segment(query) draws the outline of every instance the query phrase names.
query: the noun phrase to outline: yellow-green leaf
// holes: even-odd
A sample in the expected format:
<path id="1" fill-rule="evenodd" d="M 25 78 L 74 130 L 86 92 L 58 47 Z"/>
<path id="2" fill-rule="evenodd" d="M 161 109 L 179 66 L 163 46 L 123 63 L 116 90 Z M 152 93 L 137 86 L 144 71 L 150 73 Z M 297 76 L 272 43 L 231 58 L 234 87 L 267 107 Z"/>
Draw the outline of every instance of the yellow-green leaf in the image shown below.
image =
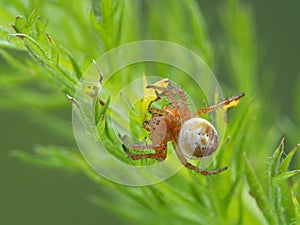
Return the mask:
<path id="1" fill-rule="evenodd" d="M 279 167 L 279 171 L 285 172 L 285 170 L 286 172 L 288 168 L 292 158 L 293 158 L 294 155 L 297 149 L 300 144 L 299 144 L 295 146 L 288 154 L 283 160 L 281 163 Z"/>
<path id="2" fill-rule="evenodd" d="M 300 210 L 299 203 L 296 197 L 293 192 L 291 192 L 292 196 L 292 200 L 294 205 L 295 221 L 295 224 L 298 225 L 300 224 Z"/>
<path id="3" fill-rule="evenodd" d="M 280 159 L 281 159 L 284 147 L 284 139 L 283 137 L 279 145 L 275 151 L 274 152 L 271 158 L 270 167 L 270 175 L 269 179 L 271 179 L 279 173 L 278 168 L 280 164 Z"/>
<path id="4" fill-rule="evenodd" d="M 273 185 L 278 185 L 285 181 L 287 179 L 299 173 L 300 171 L 300 170 L 292 170 L 294 171 L 290 171 L 281 173 L 273 178 Z"/>
<path id="5" fill-rule="evenodd" d="M 264 189 L 249 161 L 246 157 L 244 157 L 245 163 L 245 173 L 248 184 L 250 188 L 250 192 L 251 196 L 255 199 L 258 206 L 262 212 L 269 223 L 270 224 L 277 224 L 276 218 L 274 216 L 273 211 Z"/>

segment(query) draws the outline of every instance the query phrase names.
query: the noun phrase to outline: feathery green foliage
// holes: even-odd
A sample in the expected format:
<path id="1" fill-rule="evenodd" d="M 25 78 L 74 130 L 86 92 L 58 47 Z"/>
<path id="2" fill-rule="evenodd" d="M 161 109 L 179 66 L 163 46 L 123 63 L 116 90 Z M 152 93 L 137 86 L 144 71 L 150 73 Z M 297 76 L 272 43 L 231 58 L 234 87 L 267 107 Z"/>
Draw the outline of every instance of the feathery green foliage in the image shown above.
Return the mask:
<path id="1" fill-rule="evenodd" d="M 121 44 L 144 39 L 154 39 L 170 41 L 183 45 L 200 55 L 216 74 L 224 74 L 229 82 L 224 81 L 225 96 L 238 92 L 246 92 L 247 96 L 236 109 L 229 112 L 229 123 L 225 134 L 228 139 L 222 143 L 221 150 L 214 165 L 229 165 L 229 170 L 214 176 L 202 176 L 184 169 L 167 181 L 147 187 L 127 187 L 113 183 L 101 177 L 91 169 L 74 146 L 68 148 L 57 146 L 37 146 L 32 154 L 21 151 L 12 151 L 13 155 L 31 164 L 76 172 L 82 172 L 93 182 L 107 189 L 107 196 L 91 196 L 89 201 L 121 217 L 125 224 L 170 224 L 279 224 L 299 224 L 300 218 L 299 203 L 300 191 L 296 188 L 299 184 L 299 170 L 289 170 L 296 147 L 284 157 L 284 139 L 280 142 L 279 147 L 272 153 L 274 147 L 282 135 L 265 112 L 273 106 L 257 94 L 273 90 L 260 90 L 257 84 L 259 58 L 256 43 L 251 10 L 238 0 L 227 0 L 218 10 L 221 41 L 216 44 L 210 36 L 210 30 L 201 11 L 201 5 L 197 1 L 121 0 L 94 0 L 90 3 L 82 0 L 72 6 L 63 1 L 49 2 L 40 2 L 35 5 L 29 1 L 26 7 L 19 4 L 3 6 L 0 10 L 3 19 L 0 25 L 0 55 L 4 66 L 0 78 L 1 92 L 0 108 L 4 110 L 19 109 L 26 111 L 29 118 L 34 116 L 38 123 L 72 141 L 71 129 L 53 111 L 72 106 L 64 94 L 68 94 L 75 105 L 77 101 L 73 97 L 83 73 L 92 60 L 101 54 Z M 110 100 L 105 101 L 104 106 L 97 101 L 95 118 L 103 143 L 116 156 L 130 163 L 122 151 L 121 146 L 112 130 L 109 119 L 102 117 L 109 108 Z M 298 141 L 299 127 L 293 125 L 289 118 L 285 117 L 286 122 L 280 125 L 285 126 L 292 141 Z M 131 70 L 132 76 L 140 76 L 139 71 Z M 12 23 L 15 11 L 21 14 L 15 17 Z M 61 19 L 53 18 L 53 14 L 59 15 Z M 129 81 L 128 75 L 123 81 Z M 89 3 L 92 7 L 88 13 Z M 190 81 L 182 79 L 182 83 Z"/>

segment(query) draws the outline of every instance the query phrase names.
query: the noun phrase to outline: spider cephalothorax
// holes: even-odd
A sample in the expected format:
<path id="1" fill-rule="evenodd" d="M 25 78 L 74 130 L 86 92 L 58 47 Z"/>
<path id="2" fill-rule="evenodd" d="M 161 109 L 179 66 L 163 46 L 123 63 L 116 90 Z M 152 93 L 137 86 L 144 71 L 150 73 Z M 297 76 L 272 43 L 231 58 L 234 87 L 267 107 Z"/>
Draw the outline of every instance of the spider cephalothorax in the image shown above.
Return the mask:
<path id="1" fill-rule="evenodd" d="M 179 159 L 184 166 L 205 175 L 218 173 L 228 168 L 226 167 L 210 171 L 201 169 L 188 162 L 186 158 L 197 159 L 211 155 L 215 152 L 219 144 L 217 131 L 211 123 L 202 118 L 197 118 L 200 116 L 221 107 L 230 107 L 230 105 L 239 101 L 238 100 L 246 94 L 243 93 L 223 101 L 215 105 L 200 109 L 195 112 L 189 110 L 183 90 L 177 86 L 172 81 L 167 80 L 169 86 L 165 87 L 161 87 L 152 85 L 148 85 L 147 88 L 151 88 L 155 90 L 157 97 L 156 101 L 164 96 L 170 101 L 171 105 L 164 106 L 162 109 L 158 108 L 153 108 L 151 103 L 148 110 L 151 115 L 151 119 L 148 121 L 144 121 L 143 125 L 146 130 L 150 132 L 149 140 L 153 143 L 149 144 L 133 144 L 129 142 L 125 136 L 120 136 L 123 143 L 123 148 L 126 153 L 131 159 L 136 160 L 146 158 L 152 158 L 161 161 L 165 160 L 167 153 L 167 142 L 171 141 L 174 147 L 176 153 Z M 153 153 L 145 153 L 135 154 L 128 150 L 127 147 L 139 151 L 139 150 L 152 149 L 156 151 Z"/>

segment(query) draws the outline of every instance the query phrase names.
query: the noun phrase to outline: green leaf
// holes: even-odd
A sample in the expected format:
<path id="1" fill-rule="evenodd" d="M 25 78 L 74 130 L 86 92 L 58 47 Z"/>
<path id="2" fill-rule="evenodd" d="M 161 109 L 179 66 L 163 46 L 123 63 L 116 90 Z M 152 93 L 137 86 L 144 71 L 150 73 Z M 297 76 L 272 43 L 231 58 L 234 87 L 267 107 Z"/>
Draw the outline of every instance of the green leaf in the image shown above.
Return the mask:
<path id="1" fill-rule="evenodd" d="M 27 74 L 39 75 L 55 81 L 63 90 L 73 96 L 86 65 L 81 62 L 89 62 L 94 56 L 99 54 L 99 43 L 106 50 L 119 44 L 147 38 L 170 41 L 181 44 L 202 56 L 204 60 L 215 71 L 231 75 L 223 79 L 232 85 L 228 88 L 223 82 L 224 94 L 235 93 L 237 88 L 251 96 L 256 92 L 256 60 L 261 58 L 256 54 L 255 40 L 248 7 L 236 0 L 225 1 L 226 7 L 221 9 L 220 17 L 206 22 L 206 6 L 195 0 L 184 2 L 169 0 L 126 1 L 122 0 L 91 0 L 98 3 L 98 8 L 94 7 L 90 15 L 91 20 L 97 32 L 88 32 L 90 27 L 86 20 L 83 5 L 88 2 L 82 0 L 74 7 L 64 1 L 60 0 L 48 5 L 46 1 L 38 1 L 41 12 L 49 18 L 51 25 L 51 39 L 46 37 L 46 24 L 38 17 L 37 9 L 27 17 L 20 17 L 16 19 L 15 27 L 18 34 L 28 35 L 33 41 L 26 37 L 12 38 L 11 42 L 5 41 L 10 31 L 0 28 L 0 46 L 9 50 L 1 53 L 5 71 L 1 77 L 1 81 L 23 79 Z M 130 224 L 153 224 L 153 217 L 156 224 L 208 224 L 213 225 L 222 224 L 266 224 L 263 214 L 270 224 L 288 224 L 284 221 L 294 222 L 290 208 L 295 208 L 296 223 L 300 222 L 299 202 L 293 195 L 294 204 L 285 198 L 285 186 L 278 185 L 278 180 L 285 180 L 289 173 L 281 173 L 286 172 L 294 154 L 294 150 L 283 160 L 282 151 L 276 150 L 273 154 L 268 172 L 272 186 L 257 177 L 259 173 L 265 178 L 263 163 L 266 159 L 262 157 L 274 143 L 267 139 L 262 140 L 267 129 L 273 134 L 276 129 L 267 127 L 263 112 L 270 110 L 270 104 L 261 101 L 261 97 L 242 103 L 245 111 L 240 108 L 235 109 L 229 121 L 224 139 L 230 134 L 231 140 L 222 145 L 223 162 L 230 163 L 230 170 L 223 174 L 207 177 L 185 170 L 158 185 L 144 188 L 138 187 L 132 188 L 119 185 L 104 179 L 95 172 L 79 154 L 60 147 L 43 147 L 31 154 L 24 152 L 14 152 L 18 157 L 38 165 L 54 168 L 62 168 L 73 171 L 81 171 L 86 175 L 107 194 L 115 197 L 117 193 L 127 199 L 122 202 L 117 197 L 110 201 L 101 201 L 100 206 L 114 212 L 119 211 L 125 223 L 131 219 Z M 13 87 L 8 91 L 9 81 L 1 92 L 0 107 L 12 106 L 19 110 L 29 109 L 36 112 L 31 114 L 32 119 L 37 121 L 64 138 L 71 138 L 70 125 L 42 111 L 54 109 L 64 109 L 65 102 L 55 95 L 44 92 L 34 76 L 27 76 L 32 82 L 14 83 Z M 129 164 L 140 165 L 140 162 L 130 160 L 123 151 L 119 140 L 113 132 L 111 120 L 116 118 L 102 117 L 109 107 L 110 98 L 102 105 L 98 100 L 93 116 L 81 108 L 73 97 L 74 110 L 79 110 L 82 120 L 96 121 L 102 144 L 116 157 Z M 255 167 L 244 163 L 243 152 L 257 150 Z M 26 5 L 20 0 L 14 1 L 8 6 L 12 8 L 14 3 L 19 5 L 12 11 L 28 12 L 28 8 L 33 7 L 35 0 Z M 253 205 L 244 200 L 243 191 L 249 187 L 258 204 Z M 142 120 L 132 110 L 129 119 L 131 128 Z M 160 75 L 169 74 L 171 79 L 174 74 L 155 68 L 153 63 L 153 69 L 144 72 L 155 74 L 159 71 Z M 51 15 L 61 15 L 62 11 L 68 20 L 57 20 Z M 217 42 L 207 34 L 214 34 L 215 28 L 221 35 L 216 38 Z M 63 50 L 60 41 L 64 41 L 70 52 Z M 219 29 L 218 18 L 224 23 L 224 29 Z M 198 95 L 191 90 L 192 98 L 201 100 Z M 32 87 L 38 86 L 38 91 L 27 92 Z M 180 82 L 188 86 L 188 81 L 180 78 Z M 241 181 L 244 176 L 248 180 L 248 185 Z M 100 39 L 95 39 L 94 33 L 99 32 Z M 130 202 L 135 202 L 138 207 L 132 208 Z M 220 55 L 218 50 L 224 53 L 226 61 Z M 1 23 L 8 24 L 12 17 Z M 124 206 L 125 204 L 130 211 L 129 216 Z M 3 19 L 4 6 L 0 11 Z M 268 196 L 267 188 L 273 193 Z M 28 51 L 35 60 L 28 57 Z M 292 132 L 295 138 L 299 132 Z M 129 81 L 131 76 L 122 78 Z M 215 49 L 219 44 L 222 49 Z M 132 75 L 137 72 L 132 68 Z M 260 103 L 264 105 L 263 111 Z M 214 17 L 213 12 L 209 16 Z"/>
<path id="2" fill-rule="evenodd" d="M 271 206 L 268 198 L 263 187 L 250 163 L 246 157 L 247 156 L 244 156 L 245 164 L 245 171 L 246 179 L 248 183 L 250 189 L 250 193 L 253 198 L 255 199 L 258 206 L 262 212 L 269 223 L 273 225 L 278 224 L 276 220 Z"/>
<path id="3" fill-rule="evenodd" d="M 117 0 L 118 1 L 107 0 L 103 0 L 99 3 L 94 1 L 93 3 L 93 7 L 90 11 L 90 19 L 93 25 L 100 37 L 102 46 L 106 50 L 112 49 L 114 47 L 119 45 L 120 35 L 122 20 L 121 20 L 123 13 L 123 1 Z"/>
<path id="4" fill-rule="evenodd" d="M 292 201 L 294 206 L 295 222 L 296 225 L 299 225 L 300 223 L 300 208 L 299 203 L 294 193 L 295 192 L 291 192 L 292 197 Z"/>
<path id="5" fill-rule="evenodd" d="M 45 38 L 46 29 L 48 24 L 48 22 L 41 22 L 43 21 L 39 18 L 41 17 L 37 17 L 35 22 L 35 26 L 34 28 L 36 31 L 36 39 L 40 41 Z"/>
<path id="6" fill-rule="evenodd" d="M 50 61 L 53 66 L 57 67 L 59 63 L 59 52 L 57 47 L 53 39 L 51 39 L 51 38 L 48 34 L 47 36 L 48 40 L 50 44 L 50 51 L 51 49 L 50 54 L 51 52 L 50 56 L 50 60 L 52 61 Z"/>
<path id="7" fill-rule="evenodd" d="M 29 15 L 26 20 L 27 20 L 27 27 L 29 30 L 27 31 L 32 31 L 33 29 L 34 27 L 35 29 L 37 18 L 39 17 L 38 13 L 38 9 L 36 7 Z M 27 33 L 25 34 L 29 34 L 31 33 Z M 22 30 L 21 32 L 23 32 Z"/>
<path id="8" fill-rule="evenodd" d="M 101 38 L 100 37 L 101 44 L 104 49 L 106 49 L 105 36 L 105 31 L 102 26 L 97 19 L 95 15 L 93 10 L 90 10 L 89 16 L 92 24 L 95 29 L 98 33 L 98 34 Z"/>
<path id="9" fill-rule="evenodd" d="M 110 95 L 107 100 L 104 103 L 101 99 L 100 100 L 98 96 L 96 99 L 95 106 L 95 123 L 98 127 L 98 124 L 101 118 L 105 113 L 109 105 L 110 101 Z"/>
<path id="10" fill-rule="evenodd" d="M 20 38 L 28 50 L 37 61 L 44 67 L 49 71 L 50 71 L 53 76 L 49 75 L 48 74 L 48 78 L 51 78 L 58 81 L 63 88 L 64 88 L 66 92 L 70 94 L 74 94 L 76 89 L 76 86 L 78 82 L 78 79 L 74 76 L 67 70 L 60 65 L 57 61 L 58 61 L 58 53 L 55 48 L 53 44 L 52 47 L 52 58 L 48 56 L 48 52 L 42 48 L 40 44 L 38 43 L 32 38 L 27 35 L 19 33 L 15 34 L 11 34 L 10 36 L 16 37 Z"/>
<path id="11" fill-rule="evenodd" d="M 28 24 L 26 19 L 24 17 L 20 16 L 16 16 L 15 19 L 15 20 L 14 24 L 11 25 L 16 32 L 19 33 L 24 33 L 28 34 L 29 32 Z"/>
<path id="12" fill-rule="evenodd" d="M 271 158 L 270 165 L 270 179 L 271 179 L 279 173 L 279 170 L 278 170 L 280 163 L 281 158 L 283 153 L 284 145 L 284 139 L 283 137 L 279 145 L 275 151 L 274 152 Z"/>
<path id="13" fill-rule="evenodd" d="M 52 146 L 37 146 L 34 150 L 35 153 L 28 153 L 24 151 L 17 150 L 11 151 L 11 155 L 20 159 L 27 162 L 28 163 L 44 167 L 49 167 L 63 169 L 67 169 L 71 171 L 78 171 L 78 167 L 75 161 L 74 162 L 75 153 L 62 147 Z"/>
<path id="14" fill-rule="evenodd" d="M 297 149 L 300 145 L 300 144 L 297 144 L 288 154 L 282 161 L 279 167 L 279 171 L 283 172 L 287 171 L 291 161 Z"/>
<path id="15" fill-rule="evenodd" d="M 75 93 L 77 82 L 78 84 L 78 78 L 72 74 L 73 73 L 61 66 L 59 62 L 60 54 L 57 46 L 54 41 L 50 36 L 45 33 L 46 26 L 47 24 L 41 22 L 40 18 L 37 14 L 37 10 L 34 10 L 27 19 L 17 15 L 15 22 L 11 25 L 17 33 L 8 35 L 11 37 L 18 37 L 21 41 L 26 47 L 33 57 L 36 60 L 45 68 L 51 73 L 46 75 L 47 77 L 59 82 L 64 91 L 71 95 Z"/>
<path id="16" fill-rule="evenodd" d="M 213 57 L 214 52 L 212 48 L 208 34 L 207 28 L 201 11 L 199 10 L 198 5 L 196 1 L 187 1 L 184 3 L 187 7 L 190 12 L 190 16 L 192 24 L 191 25 L 193 29 L 194 34 L 196 37 L 197 45 L 194 47 L 198 47 L 202 51 L 199 51 L 199 56 L 200 55 L 204 58 L 206 63 L 210 66 L 214 66 L 214 55 Z"/>
<path id="17" fill-rule="evenodd" d="M 79 66 L 78 60 L 75 59 L 71 52 L 67 49 L 61 46 L 60 45 L 60 49 L 66 54 L 67 54 L 68 58 L 70 61 L 72 65 L 72 66 L 77 78 L 80 79 L 82 76 L 83 75 L 81 69 L 80 64 Z"/>
<path id="18" fill-rule="evenodd" d="M 36 59 L 42 62 L 45 61 L 45 62 L 49 62 L 49 57 L 48 59 L 47 53 L 41 46 L 40 44 L 36 42 L 33 38 L 23 33 L 17 33 L 15 34 L 10 34 L 9 36 L 20 38 L 29 51 L 31 52 Z"/>
<path id="19" fill-rule="evenodd" d="M 0 26 L 0 47 L 3 48 L 15 49 L 20 51 L 21 50 L 25 50 L 25 47 L 21 44 L 18 42 L 9 42 L 9 35 L 11 34 L 11 30 L 4 27 Z"/>
<path id="20" fill-rule="evenodd" d="M 291 177 L 298 174 L 300 171 L 300 170 L 295 170 L 291 171 L 285 172 L 279 174 L 274 177 L 273 178 L 273 185 L 277 186 L 278 185 L 279 185 L 286 180 Z"/>

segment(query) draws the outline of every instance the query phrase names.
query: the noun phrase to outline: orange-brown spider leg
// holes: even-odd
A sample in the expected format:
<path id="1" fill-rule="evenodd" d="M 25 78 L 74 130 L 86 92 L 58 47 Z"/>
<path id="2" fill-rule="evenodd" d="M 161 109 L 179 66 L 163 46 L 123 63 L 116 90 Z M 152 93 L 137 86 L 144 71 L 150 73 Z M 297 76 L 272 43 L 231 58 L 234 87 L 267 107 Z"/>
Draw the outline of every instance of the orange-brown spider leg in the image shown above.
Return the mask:
<path id="1" fill-rule="evenodd" d="M 156 98 L 150 102 L 149 106 L 150 108 L 151 104 L 161 99 L 161 97 L 157 90 L 155 90 Z M 147 88 L 149 88 L 148 85 Z"/>
<path id="2" fill-rule="evenodd" d="M 166 115 L 171 117 L 175 117 L 173 115 L 166 111 L 158 108 L 149 108 L 148 110 L 151 114 L 155 114 Z"/>
<path id="3" fill-rule="evenodd" d="M 149 125 L 149 121 L 147 120 L 146 119 L 143 123 L 143 125 L 144 129 L 148 131 L 149 133 L 151 130 L 151 129 Z"/>
<path id="4" fill-rule="evenodd" d="M 173 142 L 173 145 L 176 153 L 181 163 L 187 168 L 191 170 L 193 170 L 197 172 L 202 174 L 203 175 L 207 175 L 216 174 L 221 172 L 227 169 L 229 167 L 224 167 L 219 169 L 213 170 L 204 170 L 197 167 L 188 162 L 176 144 L 176 143 Z"/>
<path id="5" fill-rule="evenodd" d="M 230 105 L 230 103 L 235 102 L 233 101 L 237 101 L 244 96 L 245 96 L 245 93 L 240 93 L 242 94 L 239 94 L 223 101 L 217 104 L 204 108 L 202 108 L 198 110 L 197 111 L 194 116 L 200 116 L 213 111 L 214 110 L 218 108 Z"/>
<path id="6" fill-rule="evenodd" d="M 147 88 L 151 88 L 163 92 L 159 95 L 163 95 L 167 97 L 175 108 L 176 111 L 178 112 L 182 119 L 186 120 L 189 119 L 189 111 L 186 105 L 185 100 L 184 94 L 182 90 L 177 87 L 176 86 L 176 85 L 169 81 L 169 84 L 172 84 L 170 89 L 153 85 L 148 85 Z M 178 104 L 175 98 L 175 97 L 177 94 L 183 103 Z M 177 90 L 173 90 L 175 86 Z M 176 91 L 179 90 L 181 91 Z"/>
<path id="7" fill-rule="evenodd" d="M 188 118 L 190 117 L 190 112 L 187 106 L 185 94 L 183 90 L 178 86 L 174 83 L 170 81 L 169 84 L 171 88 L 171 92 L 172 90 L 173 94 L 177 94 L 179 98 L 179 104 L 181 109 L 184 116 Z"/>
<path id="8" fill-rule="evenodd" d="M 163 161 L 166 157 L 167 152 L 167 148 L 165 144 L 160 145 L 148 144 L 143 144 L 145 145 L 139 144 L 133 144 L 131 143 L 127 140 L 125 135 L 122 137 L 119 133 L 119 137 L 122 141 L 123 142 L 122 146 L 124 151 L 128 156 L 129 157 L 134 160 L 137 160 L 145 158 L 151 158 L 156 159 L 159 161 Z M 137 151 L 148 150 L 152 149 L 155 150 L 155 153 L 154 153 L 134 154 L 129 151 L 127 147 L 127 146 L 132 149 Z"/>
<path id="9" fill-rule="evenodd" d="M 122 142 L 127 146 L 134 150 L 144 150 L 155 149 L 160 147 L 160 145 L 154 144 L 134 144 L 130 142 L 127 140 L 127 136 L 126 135 L 122 136 L 120 134 L 118 135 Z"/>
<path id="10" fill-rule="evenodd" d="M 166 157 L 166 153 L 167 153 L 165 145 L 147 145 L 149 144 L 143 145 L 137 144 L 133 144 L 127 141 L 126 136 L 121 137 L 119 134 L 120 139 L 124 142 L 123 143 L 122 146 L 124 150 L 125 153 L 133 160 L 137 160 L 147 158 L 151 158 L 156 159 L 159 161 L 163 161 Z M 134 154 L 129 151 L 127 147 L 127 146 L 132 149 L 135 150 L 147 150 L 151 149 L 155 150 L 155 153 L 138 154 Z"/>
<path id="11" fill-rule="evenodd" d="M 156 101 L 160 100 L 161 98 L 157 90 L 155 90 L 156 98 L 150 102 L 150 104 L 148 106 L 148 111 L 149 109 L 149 108 L 152 104 L 153 103 Z M 147 114 L 145 114 L 144 118 L 146 121 L 147 115 Z M 152 112 L 150 111 L 149 111 L 150 113 Z"/>
<path id="12" fill-rule="evenodd" d="M 177 104 L 174 93 L 173 93 L 168 89 L 163 87 L 152 85 L 148 85 L 147 88 L 151 88 L 155 90 L 161 91 L 162 93 L 158 95 L 160 96 L 164 95 L 168 97 L 170 101 L 174 106 L 176 109 L 180 110 L 180 108 Z"/>
<path id="13" fill-rule="evenodd" d="M 166 150 L 164 150 L 158 149 L 160 150 L 153 149 L 157 152 L 153 153 L 135 154 L 130 152 L 125 144 L 122 144 L 123 149 L 127 156 L 133 160 L 145 159 L 148 158 L 155 159 L 161 162 L 161 161 L 165 160 L 166 156 Z"/>

